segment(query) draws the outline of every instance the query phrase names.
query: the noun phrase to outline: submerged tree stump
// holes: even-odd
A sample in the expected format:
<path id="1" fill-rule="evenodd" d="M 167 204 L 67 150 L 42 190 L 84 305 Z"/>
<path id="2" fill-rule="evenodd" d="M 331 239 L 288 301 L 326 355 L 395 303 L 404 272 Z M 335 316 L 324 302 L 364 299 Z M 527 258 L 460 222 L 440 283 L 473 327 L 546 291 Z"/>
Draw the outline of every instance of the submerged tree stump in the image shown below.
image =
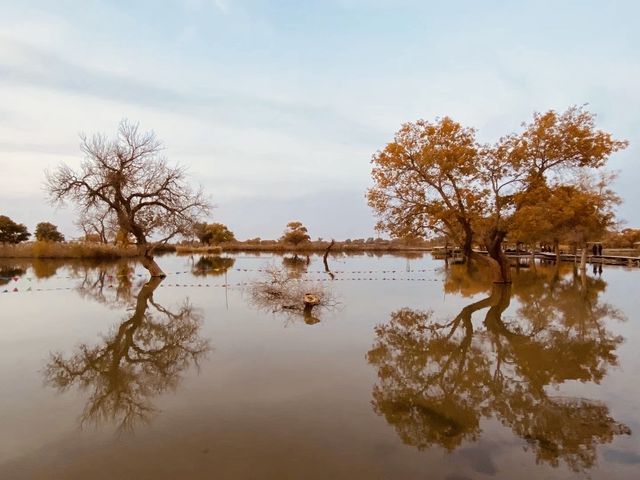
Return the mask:
<path id="1" fill-rule="evenodd" d="M 318 296 L 314 294 L 310 293 L 305 293 L 303 299 L 305 309 L 309 308 L 309 310 L 320 303 L 320 300 Z"/>

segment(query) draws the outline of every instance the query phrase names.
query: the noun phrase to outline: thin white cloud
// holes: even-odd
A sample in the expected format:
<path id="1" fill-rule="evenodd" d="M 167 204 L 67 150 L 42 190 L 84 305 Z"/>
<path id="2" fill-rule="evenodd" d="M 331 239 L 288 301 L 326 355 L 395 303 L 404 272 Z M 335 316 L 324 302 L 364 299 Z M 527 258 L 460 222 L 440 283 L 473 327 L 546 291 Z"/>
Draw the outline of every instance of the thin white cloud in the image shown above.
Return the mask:
<path id="1" fill-rule="evenodd" d="M 212 0 L 216 8 L 222 12 L 222 13 L 227 14 L 230 12 L 230 7 L 229 0 Z"/>

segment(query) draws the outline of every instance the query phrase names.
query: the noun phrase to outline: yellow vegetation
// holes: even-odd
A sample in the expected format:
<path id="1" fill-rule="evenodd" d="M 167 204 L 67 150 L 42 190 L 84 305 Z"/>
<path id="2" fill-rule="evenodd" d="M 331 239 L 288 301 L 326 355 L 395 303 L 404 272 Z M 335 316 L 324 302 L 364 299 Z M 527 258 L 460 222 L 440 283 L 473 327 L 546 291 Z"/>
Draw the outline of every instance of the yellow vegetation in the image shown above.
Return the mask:
<path id="1" fill-rule="evenodd" d="M 50 242 L 38 242 L 33 242 L 17 244 L 0 244 L 0 257 L 7 258 L 110 258 L 133 257 L 138 255 L 136 248 L 132 246 L 128 247 L 117 247 L 112 245 L 83 242 L 72 242 L 68 243 Z"/>

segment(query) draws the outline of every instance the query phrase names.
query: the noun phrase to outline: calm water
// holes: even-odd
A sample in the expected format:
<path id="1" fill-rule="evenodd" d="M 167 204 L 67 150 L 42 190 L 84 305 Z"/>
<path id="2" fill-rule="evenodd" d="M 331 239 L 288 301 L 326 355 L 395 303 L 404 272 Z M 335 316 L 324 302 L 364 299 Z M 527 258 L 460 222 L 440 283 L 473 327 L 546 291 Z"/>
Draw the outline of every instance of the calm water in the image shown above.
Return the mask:
<path id="1" fill-rule="evenodd" d="M 0 262 L 0 334 L 0 479 L 186 479 L 383 478 L 387 479 L 640 478 L 640 383 L 639 272 L 612 266 L 582 278 L 568 265 L 519 270 L 512 287 L 493 287 L 482 280 L 482 271 L 471 276 L 463 266 L 445 267 L 431 257 L 367 256 L 333 257 L 334 280 L 324 273 L 321 258 L 313 257 L 309 265 L 270 255 L 207 258 L 166 256 L 158 261 L 170 275 L 162 282 L 148 282 L 141 267 L 125 263 L 106 265 L 54 262 Z M 315 308 L 310 316 L 283 307 L 282 301 L 259 301 L 245 284 L 262 280 L 267 266 L 287 269 L 312 291 L 316 278 L 333 306 Z"/>

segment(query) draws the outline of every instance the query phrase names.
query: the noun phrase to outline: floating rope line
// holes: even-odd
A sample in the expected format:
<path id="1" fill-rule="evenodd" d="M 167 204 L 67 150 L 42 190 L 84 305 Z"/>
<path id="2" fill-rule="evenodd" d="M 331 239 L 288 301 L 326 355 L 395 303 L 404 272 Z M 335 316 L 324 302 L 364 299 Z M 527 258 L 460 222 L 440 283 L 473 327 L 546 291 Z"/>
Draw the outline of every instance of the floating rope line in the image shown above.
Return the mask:
<path id="1" fill-rule="evenodd" d="M 445 280 L 437 278 L 402 278 L 384 277 L 380 278 L 376 277 L 353 277 L 351 278 L 336 278 L 332 279 L 324 278 L 298 279 L 295 281 L 312 282 L 336 282 L 357 281 L 361 282 L 366 281 L 393 281 L 416 282 L 441 282 Z M 257 283 L 254 281 L 246 281 L 244 282 L 216 283 L 215 284 L 207 283 L 161 283 L 157 288 L 173 288 L 177 287 L 181 288 L 185 287 L 198 288 L 213 288 L 244 287 Z M 35 292 L 58 291 L 83 290 L 91 291 L 93 289 L 87 289 L 80 287 L 61 287 L 39 288 L 29 287 L 25 289 L 14 288 L 4 288 L 1 293 L 20 293 Z M 102 288 L 109 289 L 117 288 L 117 285 L 109 284 Z"/>
<path id="2" fill-rule="evenodd" d="M 322 270 L 311 270 L 301 271 L 301 273 L 310 274 L 359 274 L 363 275 L 370 274 L 391 274 L 404 273 L 408 274 L 438 271 L 437 267 L 432 269 L 415 269 L 407 271 L 403 270 L 333 270 L 329 272 Z M 167 272 L 166 275 L 176 275 L 189 274 L 196 275 L 208 272 L 250 272 L 267 273 L 272 270 L 265 268 L 260 269 L 232 268 L 227 269 L 221 268 L 209 268 L 207 269 L 187 270 L 183 271 Z M 106 275 L 105 278 L 109 280 L 116 278 L 141 278 L 146 276 L 146 274 L 140 273 L 129 273 L 127 274 Z M 17 282 L 21 279 L 32 281 L 34 277 L 8 276 L 0 276 L 0 280 L 5 280 Z M 75 279 L 80 278 L 76 275 L 55 275 L 47 277 L 47 279 L 57 278 L 60 279 Z"/>

